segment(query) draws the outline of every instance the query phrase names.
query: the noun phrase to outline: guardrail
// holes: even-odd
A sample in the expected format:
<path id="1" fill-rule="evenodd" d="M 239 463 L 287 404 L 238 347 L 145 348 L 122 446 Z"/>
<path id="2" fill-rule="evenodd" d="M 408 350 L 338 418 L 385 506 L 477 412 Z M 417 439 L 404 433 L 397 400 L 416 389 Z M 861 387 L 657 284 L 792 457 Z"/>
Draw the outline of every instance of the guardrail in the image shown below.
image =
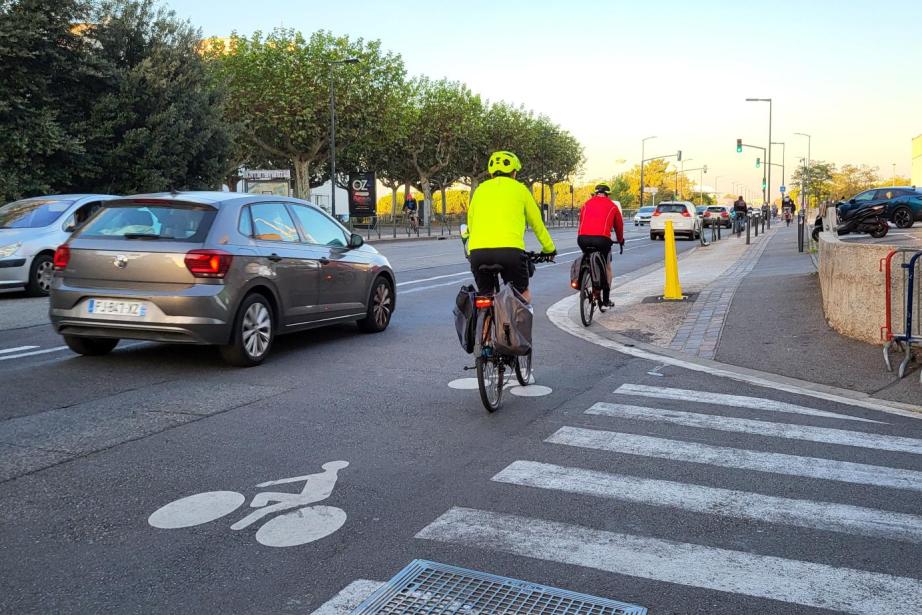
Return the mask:
<path id="1" fill-rule="evenodd" d="M 922 304 L 922 251 L 904 248 L 890 251 L 887 256 L 880 261 L 880 270 L 885 273 L 885 323 L 881 328 L 881 336 L 885 344 L 883 349 L 884 359 L 888 371 L 892 371 L 891 352 L 896 349 L 905 353 L 898 370 L 898 378 L 903 378 L 914 355 L 913 344 L 922 345 L 922 318 L 919 318 L 918 310 Z M 902 332 L 894 332 L 893 312 L 894 308 L 893 296 L 896 289 L 900 290 L 900 309 Z M 893 274 L 893 264 L 899 254 L 899 280 Z M 920 383 L 922 383 L 922 373 L 920 373 Z"/>

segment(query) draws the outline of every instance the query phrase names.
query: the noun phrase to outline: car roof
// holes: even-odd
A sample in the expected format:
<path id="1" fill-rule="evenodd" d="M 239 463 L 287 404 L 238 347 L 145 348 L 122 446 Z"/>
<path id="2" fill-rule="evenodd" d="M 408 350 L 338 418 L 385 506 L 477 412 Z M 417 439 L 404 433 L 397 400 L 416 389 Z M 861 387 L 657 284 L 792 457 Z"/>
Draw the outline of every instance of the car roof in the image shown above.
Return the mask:
<path id="1" fill-rule="evenodd" d="M 18 200 L 43 199 L 72 200 L 76 200 L 86 198 L 122 198 L 118 195 L 83 193 L 76 193 L 74 194 L 64 194 L 42 195 L 38 195 L 24 198 Z"/>
<path id="2" fill-rule="evenodd" d="M 692 203 L 687 201 L 663 201 L 659 203 L 658 202 L 657 206 L 667 204 L 680 204 L 694 207 L 696 206 Z"/>
<path id="3" fill-rule="evenodd" d="M 243 192 L 203 191 L 177 191 L 173 192 L 166 192 L 130 195 L 119 199 L 123 201 L 132 201 L 140 199 L 151 199 L 218 206 L 233 201 L 257 202 L 266 201 L 306 204 L 316 207 L 318 206 L 305 200 L 273 195 L 254 194 Z"/>

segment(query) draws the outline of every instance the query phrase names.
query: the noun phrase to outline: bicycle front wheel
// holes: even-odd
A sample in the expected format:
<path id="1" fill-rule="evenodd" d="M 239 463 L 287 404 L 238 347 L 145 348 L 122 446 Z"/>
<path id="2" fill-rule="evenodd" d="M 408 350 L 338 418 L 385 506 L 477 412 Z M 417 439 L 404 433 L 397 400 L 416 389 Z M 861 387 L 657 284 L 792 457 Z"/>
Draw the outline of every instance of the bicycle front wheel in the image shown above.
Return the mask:
<path id="1" fill-rule="evenodd" d="M 517 380 L 521 386 L 526 386 L 531 383 L 532 373 L 533 368 L 532 364 L 533 354 L 532 350 L 526 355 L 516 357 L 515 366 L 515 372 Z"/>
<path id="2" fill-rule="evenodd" d="M 580 316 L 583 325 L 587 327 L 591 325 L 595 304 L 593 299 L 592 282 L 590 272 L 586 270 L 582 273 L 580 288 Z"/>
<path id="3" fill-rule="evenodd" d="M 503 389 L 503 371 L 498 362 L 479 356 L 476 360 L 476 371 L 480 396 L 485 409 L 489 412 L 494 412 L 500 407 Z"/>

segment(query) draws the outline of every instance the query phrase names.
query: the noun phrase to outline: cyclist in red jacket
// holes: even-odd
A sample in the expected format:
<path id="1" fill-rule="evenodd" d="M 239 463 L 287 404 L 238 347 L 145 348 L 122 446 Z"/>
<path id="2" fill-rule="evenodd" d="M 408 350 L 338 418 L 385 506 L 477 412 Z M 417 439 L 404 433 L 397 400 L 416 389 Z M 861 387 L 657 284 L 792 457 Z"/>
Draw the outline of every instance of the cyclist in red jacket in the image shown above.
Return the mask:
<path id="1" fill-rule="evenodd" d="M 615 231 L 618 243 L 623 251 L 624 239 L 623 218 L 620 210 L 616 203 L 610 199 L 611 187 L 605 183 L 601 183 L 595 186 L 593 195 L 583 206 L 580 212 L 580 221 L 578 233 L 578 244 L 585 255 L 594 250 L 600 252 L 605 262 L 610 264 L 611 250 L 614 243 L 611 237 L 611 230 Z M 602 299 L 605 306 L 609 308 L 613 305 L 610 300 L 610 290 L 607 280 L 603 280 Z"/>

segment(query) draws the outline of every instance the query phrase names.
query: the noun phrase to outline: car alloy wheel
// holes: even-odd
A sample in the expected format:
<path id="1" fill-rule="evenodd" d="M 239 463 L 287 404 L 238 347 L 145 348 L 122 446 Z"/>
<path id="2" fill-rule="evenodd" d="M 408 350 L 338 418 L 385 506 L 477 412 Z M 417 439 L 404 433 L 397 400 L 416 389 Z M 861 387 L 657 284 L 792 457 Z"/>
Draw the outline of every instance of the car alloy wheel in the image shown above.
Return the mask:
<path id="1" fill-rule="evenodd" d="M 266 306 L 260 302 L 255 302 L 247 309 L 241 325 L 242 329 L 241 334 L 244 348 L 250 357 L 258 360 L 267 352 L 271 339 L 271 316 Z"/>
<path id="2" fill-rule="evenodd" d="M 901 229 L 909 228 L 913 225 L 914 219 L 912 211 L 908 208 L 904 207 L 899 207 L 892 213 L 892 220 L 897 227 Z"/>
<path id="3" fill-rule="evenodd" d="M 372 309 L 375 322 L 378 327 L 382 329 L 386 327 L 389 322 L 391 314 L 391 309 L 392 301 L 390 287 L 385 283 L 379 283 L 376 288 L 373 299 Z"/>
<path id="4" fill-rule="evenodd" d="M 53 262 L 47 260 L 40 263 L 35 273 L 36 279 L 36 284 L 42 293 L 46 294 L 50 293 L 53 276 Z"/>

